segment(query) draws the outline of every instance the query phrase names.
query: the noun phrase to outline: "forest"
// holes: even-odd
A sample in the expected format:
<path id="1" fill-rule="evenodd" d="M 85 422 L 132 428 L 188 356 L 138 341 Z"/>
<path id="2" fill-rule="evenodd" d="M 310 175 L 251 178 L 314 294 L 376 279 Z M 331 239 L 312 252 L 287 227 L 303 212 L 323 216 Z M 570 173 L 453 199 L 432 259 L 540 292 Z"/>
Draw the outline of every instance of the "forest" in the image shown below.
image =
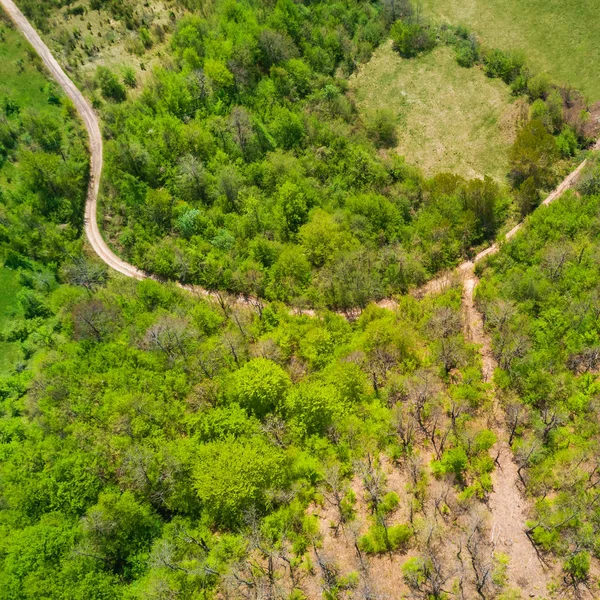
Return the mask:
<path id="1" fill-rule="evenodd" d="M 457 263 L 476 248 L 489 242 L 506 222 L 528 212 L 539 203 L 540 191 L 550 189 L 570 168 L 572 157 L 591 139 L 583 97 L 571 88 L 555 86 L 545 76 L 532 73 L 520 56 L 482 47 L 464 28 L 435 27 L 414 22 L 412 6 L 405 2 L 301 3 L 282 0 L 274 4 L 259 2 L 214 2 L 201 14 L 188 14 L 172 24 L 168 59 L 154 69 L 142 87 L 132 72 L 116 73 L 103 66 L 84 82 L 104 120 L 106 163 L 101 204 L 103 228 L 117 254 L 158 277 L 296 305 L 347 310 L 409 289 Z M 500 79 L 531 103 L 529 120 L 511 149 L 510 187 L 490 179 L 468 181 L 445 173 L 428 180 L 393 151 L 396 124 L 383 109 L 363 123 L 348 91 L 348 76 L 390 35 L 402 57 L 429 51 L 435 44 L 450 44 L 463 67 L 482 66 L 488 76 Z M 148 45 L 159 42 L 150 28 Z"/>
<path id="2" fill-rule="evenodd" d="M 116 253 L 156 277 L 138 281 L 114 275 L 89 250 L 82 235 L 88 164 L 86 135 L 74 109 L 8 20 L 0 22 L 0 105 L 0 255 L 13 286 L 0 294 L 9 318 L 0 310 L 0 352 L 9 346 L 18 358 L 0 367 L 0 599 L 350 599 L 417 598 L 425 600 L 596 597 L 600 549 L 598 436 L 600 160 L 591 154 L 576 187 L 550 206 L 537 208 L 545 194 L 582 159 L 596 130 L 582 94 L 531 71 L 522 55 L 486 47 L 466 28 L 426 21 L 408 1 L 173 1 L 170 27 L 153 28 L 136 1 L 22 2 L 18 5 L 44 33 L 55 11 L 66 8 L 76 19 L 102 10 L 160 49 L 160 63 L 148 73 L 97 66 L 94 76 L 74 74 L 102 118 L 105 147 L 99 224 Z M 472 179 L 443 172 L 429 178 L 394 151 L 397 125 L 384 109 L 362 121 L 348 87 L 348 77 L 387 39 L 405 60 L 444 44 L 454 49 L 458 64 L 502 81 L 526 105 L 511 152 L 507 180 Z M 543 590 L 517 579 L 518 559 L 493 542 L 502 442 L 509 447 L 529 510 L 522 529 L 545 575 Z M 414 288 L 473 255 L 526 216 L 524 229 L 476 268 L 475 302 L 496 368 L 489 378 L 465 308 L 462 284 L 451 280 L 441 293 L 417 297 Z M 180 288 L 175 282 L 197 284 L 216 296 Z M 393 295 L 393 309 L 372 304 Z"/>

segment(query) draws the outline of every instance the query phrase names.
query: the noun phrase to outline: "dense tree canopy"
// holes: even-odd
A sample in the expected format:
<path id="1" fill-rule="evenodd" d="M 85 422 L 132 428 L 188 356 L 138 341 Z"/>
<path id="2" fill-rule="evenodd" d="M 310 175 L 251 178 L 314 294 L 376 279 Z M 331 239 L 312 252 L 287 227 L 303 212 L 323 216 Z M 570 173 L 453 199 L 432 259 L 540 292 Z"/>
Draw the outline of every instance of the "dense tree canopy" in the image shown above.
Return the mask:
<path id="1" fill-rule="evenodd" d="M 390 146 L 395 134 L 384 114 L 362 125 L 347 91 L 347 77 L 387 35 L 387 12 L 377 3 L 356 0 L 349 3 L 316 2 L 309 5 L 280 0 L 272 5 L 250 0 L 236 3 L 215 2 L 209 16 L 188 15 L 177 22 L 171 40 L 173 58 L 156 68 L 142 93 L 122 104 L 104 103 L 107 164 L 103 199 L 104 225 L 117 249 L 134 264 L 163 277 L 273 299 L 342 308 L 366 304 L 368 300 L 408 289 L 442 268 L 453 265 L 467 249 L 490 238 L 506 215 L 505 192 L 489 184 L 477 208 L 462 200 L 466 181 L 444 189 L 426 181 L 392 151 L 381 156 L 372 143 Z M 101 94 L 108 97 L 106 72 L 99 82 Z"/>
<path id="2" fill-rule="evenodd" d="M 506 587 L 506 558 L 493 551 L 482 523 L 496 462 L 491 386 L 483 381 L 478 349 L 465 338 L 459 289 L 420 300 L 405 294 L 392 311 L 369 304 L 372 299 L 407 290 L 493 237 L 510 212 L 510 197 L 500 183 L 441 174 L 427 180 L 393 152 L 389 114 L 376 115 L 372 123 L 361 124 L 347 91 L 347 77 L 391 31 L 421 52 L 448 35 L 465 67 L 477 64 L 535 100 L 513 147 L 513 183 L 522 214 L 529 212 L 555 178 L 558 155 L 568 162 L 586 137 L 564 113 L 562 92 L 528 73 L 516 56 L 481 49 L 467 31 L 417 26 L 409 2 L 184 1 L 191 13 L 174 23 L 168 54 L 139 90 L 135 74 L 99 69 L 87 88 L 103 115 L 107 145 L 101 221 L 118 252 L 161 277 L 201 284 L 219 292 L 217 301 L 153 279 L 134 281 L 112 276 L 82 249 L 81 233 L 87 164 L 84 139 L 71 107 L 52 85 L 42 82 L 37 108 L 26 107 L 13 97 L 0 98 L 0 249 L 19 284 L 13 314 L 0 339 L 17 345 L 23 361 L 0 377 L 0 599 L 139 599 L 242 597 L 302 598 L 322 592 L 325 598 L 375 597 L 372 555 L 412 552 L 401 568 L 404 591 L 420 598 L 445 598 L 447 588 L 482 597 L 512 597 Z M 594 159 L 580 180 L 579 192 L 532 216 L 527 229 L 486 265 L 478 295 L 499 365 L 495 378 L 523 485 L 539 499 L 527 532 L 539 550 L 563 557 L 565 586 L 576 591 L 587 582 L 592 558 L 598 557 L 597 494 L 598 251 L 600 168 Z M 361 567 L 349 572 L 328 554 L 343 531 Z M 136 25 L 131 3 L 91 0 L 89 9 L 107 6 L 113 16 Z M 41 22 L 56 3 L 22 3 Z M 254 296 L 247 306 L 234 302 L 228 291 Z M 348 319 L 326 308 L 363 308 Z M 315 313 L 293 311 L 310 303 Z M 139 34 L 151 46 L 156 34 Z"/>

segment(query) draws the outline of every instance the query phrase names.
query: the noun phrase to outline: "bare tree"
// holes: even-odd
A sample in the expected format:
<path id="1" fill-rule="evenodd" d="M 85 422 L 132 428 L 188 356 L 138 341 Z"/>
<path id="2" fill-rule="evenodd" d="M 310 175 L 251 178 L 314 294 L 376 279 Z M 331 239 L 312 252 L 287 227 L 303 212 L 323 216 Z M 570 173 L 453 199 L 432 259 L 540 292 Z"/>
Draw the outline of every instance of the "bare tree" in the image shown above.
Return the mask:
<path id="1" fill-rule="evenodd" d="M 186 154 L 179 159 L 178 165 L 175 176 L 175 181 L 179 192 L 184 199 L 192 202 L 201 199 L 206 199 L 207 173 L 203 164 L 198 158 L 191 154 Z"/>
<path id="2" fill-rule="evenodd" d="M 247 149 L 253 132 L 252 124 L 250 115 L 244 107 L 240 106 L 237 106 L 232 109 L 229 120 L 229 126 L 235 140 L 239 146 L 244 156 L 246 156 Z"/>
<path id="3" fill-rule="evenodd" d="M 103 301 L 91 299 L 77 305 L 73 311 L 74 333 L 76 339 L 91 339 L 100 341 L 113 330 L 116 324 L 117 314 L 115 309 L 106 305 Z"/>
<path id="4" fill-rule="evenodd" d="M 337 461 L 326 466 L 323 477 L 324 481 L 323 489 L 324 499 L 336 509 L 336 519 L 333 525 L 334 535 L 337 536 L 340 530 L 352 515 L 352 508 L 348 501 L 349 483 L 342 473 L 341 464 Z"/>
<path id="5" fill-rule="evenodd" d="M 78 257 L 71 263 L 63 267 L 63 275 L 70 284 L 84 287 L 91 296 L 92 291 L 106 282 L 107 277 L 107 273 L 105 265 L 82 257 Z"/>
<path id="6" fill-rule="evenodd" d="M 188 343 L 192 337 L 191 328 L 187 322 L 180 318 L 166 315 L 159 318 L 158 321 L 147 330 L 145 338 L 145 343 L 148 348 L 158 350 L 165 354 L 171 361 L 178 357 L 186 359 L 188 352 Z"/>
<path id="7" fill-rule="evenodd" d="M 380 466 L 379 458 L 368 453 L 365 457 L 355 463 L 355 470 L 361 478 L 366 495 L 366 499 L 372 513 L 374 515 L 377 511 L 385 493 L 385 486 L 386 478 Z"/>

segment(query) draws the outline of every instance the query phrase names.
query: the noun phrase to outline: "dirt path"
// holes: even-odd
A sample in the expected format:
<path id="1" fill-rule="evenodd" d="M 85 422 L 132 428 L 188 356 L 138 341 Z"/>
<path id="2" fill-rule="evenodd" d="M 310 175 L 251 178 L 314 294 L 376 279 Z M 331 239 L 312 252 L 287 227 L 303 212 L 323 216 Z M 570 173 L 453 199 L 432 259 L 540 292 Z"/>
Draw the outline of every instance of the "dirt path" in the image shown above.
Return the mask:
<path id="1" fill-rule="evenodd" d="M 550 579 L 550 573 L 546 572 L 539 560 L 535 549 L 524 532 L 528 511 L 527 503 L 520 490 L 517 469 L 511 450 L 507 442 L 507 433 L 504 426 L 500 408 L 494 393 L 494 430 L 498 438 L 495 450 L 498 455 L 497 465 L 493 475 L 493 491 L 490 496 L 488 505 L 491 515 L 491 541 L 494 551 L 506 554 L 510 559 L 508 571 L 509 586 L 519 589 L 524 597 L 539 598 L 545 597 L 546 586 Z M 474 290 L 478 282 L 472 268 L 465 270 L 463 282 L 463 310 L 466 336 L 480 347 L 483 375 L 485 381 L 490 383 L 497 364 L 493 355 L 489 336 L 485 333 L 482 316 L 474 305 Z"/>
<path id="2" fill-rule="evenodd" d="M 109 267 L 126 276 L 138 279 L 143 279 L 151 276 L 121 259 L 112 252 L 102 237 L 97 222 L 97 202 L 103 163 L 103 149 L 102 136 L 98 118 L 89 103 L 63 70 L 41 38 L 12 0 L 0 0 L 0 4 L 12 20 L 36 51 L 51 74 L 74 104 L 82 119 L 89 135 L 90 160 L 90 180 L 85 209 L 85 232 L 91 246 L 96 253 Z M 421 296 L 441 291 L 447 287 L 449 281 L 458 276 L 462 278 L 471 271 L 474 264 L 486 257 L 497 252 L 499 248 L 498 242 L 477 255 L 473 261 L 467 261 L 456 268 L 454 277 L 450 274 L 444 274 L 430 281 L 417 291 L 417 295 Z M 584 160 L 544 201 L 545 205 L 549 204 L 575 183 L 587 161 Z M 204 296 L 214 296 L 211 292 L 197 286 L 180 285 L 185 289 Z M 398 304 L 392 299 L 384 299 L 377 304 L 384 308 L 394 309 Z M 521 227 L 521 222 L 505 235 L 506 241 L 514 236 Z M 237 298 L 237 303 L 250 304 L 249 299 Z M 594 148 L 600 150 L 600 139 Z"/>
<path id="3" fill-rule="evenodd" d="M 445 273 L 429 281 L 416 292 L 418 296 L 422 297 L 431 293 L 439 293 L 448 287 L 457 277 L 464 280 L 472 273 L 474 265 L 487 257 L 495 254 L 499 251 L 501 243 L 509 240 L 514 237 L 517 233 L 524 225 L 525 221 L 522 221 L 506 233 L 503 239 L 495 242 L 488 248 L 477 254 L 472 260 L 461 263 L 452 273 Z M 575 185 L 587 163 L 587 158 L 582 163 L 565 178 L 546 198 L 541 204 L 545 206 L 549 205 L 557 199 L 566 191 Z M 595 150 L 600 150 L 600 140 L 598 140 L 592 149 Z"/>
<path id="4" fill-rule="evenodd" d="M 63 70 L 38 34 L 12 0 L 0 0 L 0 4 L 40 57 L 48 70 L 74 104 L 83 121 L 89 137 L 90 161 L 90 179 L 85 210 L 85 231 L 90 244 L 99 257 L 110 267 L 126 276 L 142 279 L 146 276 L 142 271 L 122 260 L 112 252 L 103 239 L 97 223 L 97 201 L 103 162 L 103 151 L 102 136 L 98 119 L 91 106 Z"/>

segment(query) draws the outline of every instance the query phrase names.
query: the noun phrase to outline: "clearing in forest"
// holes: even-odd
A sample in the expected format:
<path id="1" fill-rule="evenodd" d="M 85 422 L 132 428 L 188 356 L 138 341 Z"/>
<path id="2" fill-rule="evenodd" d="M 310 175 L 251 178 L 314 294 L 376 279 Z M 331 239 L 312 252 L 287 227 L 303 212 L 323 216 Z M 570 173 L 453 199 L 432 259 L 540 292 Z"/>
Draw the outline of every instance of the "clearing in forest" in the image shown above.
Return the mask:
<path id="1" fill-rule="evenodd" d="M 425 0 L 424 6 L 427 16 L 439 21 L 468 26 L 479 36 L 484 44 L 507 50 L 521 50 L 536 71 L 545 71 L 558 83 L 567 82 L 581 90 L 592 102 L 600 99 L 600 79 L 597 74 L 600 61 L 600 46 L 598 42 L 598 28 L 599 6 L 596 0 Z"/>
<path id="2" fill-rule="evenodd" d="M 169 34 L 178 18 L 183 14 L 182 7 L 167 1 L 155 0 L 151 3 L 140 0 L 130 0 L 126 2 L 100 3 L 93 9 L 88 1 L 77 0 L 66 3 L 60 9 L 44 10 L 34 5 L 20 7 L 37 29 L 61 64 L 67 67 L 71 75 L 79 83 L 94 77 L 97 66 L 104 66 L 111 69 L 122 79 L 128 71 L 135 75 L 138 84 L 144 81 L 161 58 L 168 43 Z"/>
<path id="3" fill-rule="evenodd" d="M 514 138 L 520 104 L 511 98 L 509 88 L 501 81 L 487 78 L 480 68 L 464 68 L 458 65 L 451 47 L 439 47 L 430 53 L 411 59 L 403 59 L 393 49 L 390 41 L 376 51 L 371 59 L 351 80 L 351 86 L 363 118 L 368 119 L 370 114 L 379 109 L 391 109 L 397 117 L 398 152 L 429 175 L 444 171 L 454 172 L 468 178 L 489 175 L 501 181 L 508 171 L 508 150 Z"/>

